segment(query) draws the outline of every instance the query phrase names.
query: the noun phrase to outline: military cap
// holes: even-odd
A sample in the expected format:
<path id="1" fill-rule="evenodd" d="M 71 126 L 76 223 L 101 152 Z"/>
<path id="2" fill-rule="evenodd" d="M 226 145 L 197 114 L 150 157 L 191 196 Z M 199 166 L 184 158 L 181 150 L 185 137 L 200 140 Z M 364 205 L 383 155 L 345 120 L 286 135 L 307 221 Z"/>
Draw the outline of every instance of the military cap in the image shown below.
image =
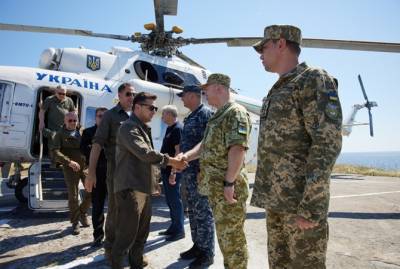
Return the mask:
<path id="1" fill-rule="evenodd" d="M 216 84 L 222 85 L 228 88 L 230 88 L 230 77 L 224 74 L 218 73 L 213 73 L 215 74 L 211 74 L 208 78 L 206 84 L 201 85 L 201 89 L 202 87 L 203 89 L 209 85 Z"/>
<path id="2" fill-rule="evenodd" d="M 265 43 L 269 40 L 274 40 L 282 38 L 296 43 L 300 45 L 302 40 L 301 31 L 300 29 L 294 26 L 290 25 L 271 25 L 264 28 L 264 36 L 263 40 L 259 41 L 253 45 L 253 47 L 258 53 L 262 53 L 262 50 Z"/>
<path id="3" fill-rule="evenodd" d="M 201 88 L 199 86 L 195 85 L 188 85 L 183 88 L 182 92 L 180 92 L 177 94 L 180 98 L 181 97 L 185 94 L 183 93 L 190 92 L 199 93 L 200 95 L 201 91 Z"/>

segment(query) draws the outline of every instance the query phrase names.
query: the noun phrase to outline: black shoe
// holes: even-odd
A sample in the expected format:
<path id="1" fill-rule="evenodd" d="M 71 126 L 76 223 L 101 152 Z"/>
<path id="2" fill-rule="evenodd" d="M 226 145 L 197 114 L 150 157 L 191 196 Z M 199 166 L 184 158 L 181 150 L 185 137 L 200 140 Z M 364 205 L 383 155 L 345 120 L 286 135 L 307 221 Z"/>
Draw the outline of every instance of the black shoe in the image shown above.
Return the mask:
<path id="1" fill-rule="evenodd" d="M 157 234 L 160 235 L 166 235 L 169 236 L 174 234 L 168 230 L 164 230 L 166 231 L 162 231 Z"/>
<path id="2" fill-rule="evenodd" d="M 74 223 L 72 226 L 72 234 L 75 235 L 79 235 L 80 233 L 79 223 Z"/>
<path id="3" fill-rule="evenodd" d="M 184 252 L 180 253 L 180 255 L 181 259 L 188 260 L 196 258 L 202 254 L 201 250 L 194 244 L 191 249 L 188 250 Z"/>
<path id="4" fill-rule="evenodd" d="M 202 255 L 198 257 L 193 261 L 189 264 L 189 269 L 200 269 L 207 268 L 214 263 L 214 260 L 212 256 L 207 256 L 204 254 L 202 254 Z"/>
<path id="5" fill-rule="evenodd" d="M 103 236 L 98 236 L 100 237 L 95 238 L 93 241 L 91 246 L 94 248 L 98 248 L 102 246 L 103 244 Z"/>
<path id="6" fill-rule="evenodd" d="M 179 233 L 173 234 L 169 236 L 164 240 L 169 241 L 175 241 L 185 238 L 185 233 L 183 232 Z"/>
<path id="7" fill-rule="evenodd" d="M 85 214 L 81 214 L 79 220 L 80 224 L 81 222 L 82 227 L 88 227 L 90 226 L 89 222 L 87 218 L 87 215 Z"/>

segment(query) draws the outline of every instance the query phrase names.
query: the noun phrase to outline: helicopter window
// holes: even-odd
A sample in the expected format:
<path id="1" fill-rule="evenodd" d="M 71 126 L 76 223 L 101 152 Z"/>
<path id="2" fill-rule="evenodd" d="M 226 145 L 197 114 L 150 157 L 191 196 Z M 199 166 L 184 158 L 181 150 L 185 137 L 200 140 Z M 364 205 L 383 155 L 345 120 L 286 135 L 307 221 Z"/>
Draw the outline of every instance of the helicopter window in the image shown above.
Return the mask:
<path id="1" fill-rule="evenodd" d="M 140 79 L 149 81 L 165 85 L 172 85 L 181 88 L 187 85 L 200 84 L 199 80 L 192 74 L 164 66 L 153 64 L 143 61 L 136 61 L 134 64 L 134 68 L 136 72 Z"/>
<path id="2" fill-rule="evenodd" d="M 134 68 L 136 72 L 140 79 L 157 83 L 158 81 L 158 76 L 157 72 L 151 64 L 147 62 L 143 61 L 136 61 L 134 64 Z"/>
<path id="3" fill-rule="evenodd" d="M 185 81 L 175 72 L 167 71 L 163 74 L 163 80 L 168 83 L 175 85 L 183 85 L 181 84 Z"/>
<path id="4" fill-rule="evenodd" d="M 0 122 L 5 122 L 9 121 L 10 111 L 11 106 L 10 101 L 12 97 L 12 84 L 2 82 L 1 84 L 0 82 Z"/>
<path id="5" fill-rule="evenodd" d="M 87 107 L 86 111 L 85 124 L 85 128 L 87 128 L 95 125 L 96 107 Z"/>

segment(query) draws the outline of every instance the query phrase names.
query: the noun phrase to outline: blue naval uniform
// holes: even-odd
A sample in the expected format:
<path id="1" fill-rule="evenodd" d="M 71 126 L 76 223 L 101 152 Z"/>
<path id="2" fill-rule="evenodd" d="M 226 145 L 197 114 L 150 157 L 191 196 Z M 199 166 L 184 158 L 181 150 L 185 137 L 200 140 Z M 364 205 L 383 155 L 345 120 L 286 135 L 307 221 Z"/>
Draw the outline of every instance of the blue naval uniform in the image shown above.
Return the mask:
<path id="1" fill-rule="evenodd" d="M 182 179 L 185 183 L 187 191 L 187 200 L 189 211 L 189 218 L 192 240 L 196 246 L 210 256 L 214 256 L 215 249 L 214 236 L 214 220 L 207 196 L 201 195 L 198 191 L 198 185 L 197 176 L 200 170 L 199 161 L 195 160 L 189 163 L 189 167 L 182 172 Z M 186 152 L 190 150 L 202 140 L 207 123 L 212 114 L 211 110 L 202 104 L 198 108 L 188 115 L 184 120 L 184 126 L 182 132 L 180 147 L 181 152 Z"/>

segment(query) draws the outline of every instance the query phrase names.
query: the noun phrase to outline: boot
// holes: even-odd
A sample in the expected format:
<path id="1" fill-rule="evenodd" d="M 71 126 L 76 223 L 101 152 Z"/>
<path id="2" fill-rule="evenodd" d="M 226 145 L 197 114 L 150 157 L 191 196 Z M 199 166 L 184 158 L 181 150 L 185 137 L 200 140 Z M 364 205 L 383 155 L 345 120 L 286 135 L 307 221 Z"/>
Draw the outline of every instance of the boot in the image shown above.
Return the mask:
<path id="1" fill-rule="evenodd" d="M 213 256 L 207 256 L 203 251 L 202 254 L 189 264 L 189 269 L 200 269 L 207 268 L 214 263 L 214 261 Z"/>
<path id="2" fill-rule="evenodd" d="M 80 233 L 79 223 L 74 223 L 72 226 L 72 234 L 75 235 L 79 235 Z"/>
<path id="3" fill-rule="evenodd" d="M 186 260 L 188 260 L 196 258 L 201 254 L 201 250 L 198 248 L 196 244 L 194 244 L 191 249 L 188 250 L 184 252 L 180 253 L 180 255 L 181 259 Z"/>
<path id="4" fill-rule="evenodd" d="M 88 227 L 90 226 L 87 218 L 87 214 L 81 214 L 79 220 L 83 228 L 84 227 Z"/>

